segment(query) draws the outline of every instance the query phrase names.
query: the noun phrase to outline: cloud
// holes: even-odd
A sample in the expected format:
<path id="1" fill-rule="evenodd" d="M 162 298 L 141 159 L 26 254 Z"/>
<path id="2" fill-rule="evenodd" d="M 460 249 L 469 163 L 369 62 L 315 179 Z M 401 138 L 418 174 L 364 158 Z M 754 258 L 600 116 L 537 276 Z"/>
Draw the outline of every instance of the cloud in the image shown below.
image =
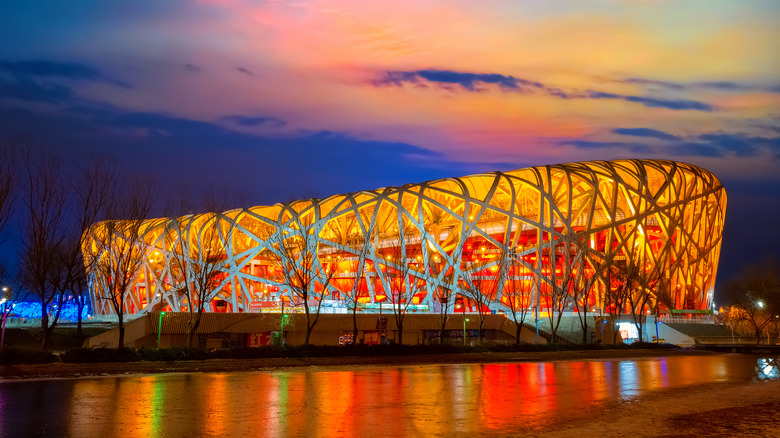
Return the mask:
<path id="1" fill-rule="evenodd" d="M 690 100 L 672 100 L 643 97 L 593 91 L 588 91 L 587 96 L 594 99 L 611 99 L 622 100 L 641 104 L 647 107 L 654 107 L 665 108 L 675 110 L 685 110 L 714 111 L 714 107 L 706 103 Z"/>
<path id="2" fill-rule="evenodd" d="M 723 151 L 719 150 L 717 147 L 710 144 L 700 143 L 683 143 L 668 149 L 672 155 L 685 156 L 716 157 L 723 157 Z"/>
<path id="3" fill-rule="evenodd" d="M 371 83 L 376 86 L 393 85 L 401 87 L 406 83 L 422 85 L 426 82 L 445 84 L 458 85 L 463 89 L 470 92 L 481 91 L 478 84 L 491 84 L 498 85 L 503 91 L 528 92 L 538 90 L 550 94 L 565 94 L 560 90 L 547 87 L 542 83 L 512 76 L 493 73 L 480 73 L 460 72 L 445 70 L 426 69 L 428 70 L 404 71 L 384 71 Z"/>
<path id="4" fill-rule="evenodd" d="M 247 75 L 254 76 L 254 73 L 247 69 L 243 67 L 236 67 L 236 70 Z"/>
<path id="5" fill-rule="evenodd" d="M 595 139 L 568 139 L 558 142 L 558 146 L 572 146 L 579 149 L 592 150 L 617 150 L 621 149 L 638 154 L 652 154 L 658 156 L 665 156 L 670 155 L 679 156 L 714 157 L 722 158 L 733 157 L 756 157 L 768 152 L 774 159 L 780 160 L 780 137 L 766 137 L 752 136 L 742 133 L 734 133 L 714 132 L 685 137 L 675 136 L 662 131 L 648 128 L 614 128 L 611 133 L 622 135 L 663 140 L 662 144 L 650 145 L 642 143 L 602 141 Z"/>
<path id="6" fill-rule="evenodd" d="M 677 140 L 678 137 L 665 132 L 649 128 L 616 128 L 611 131 L 615 134 L 626 136 L 630 136 L 650 138 L 655 138 L 663 140 Z"/>
<path id="7" fill-rule="evenodd" d="M 611 99 L 637 103 L 647 107 L 680 110 L 715 111 L 714 106 L 705 103 L 691 100 L 663 99 L 640 96 L 635 96 L 589 90 L 576 90 L 566 91 L 560 88 L 546 85 L 542 83 L 512 76 L 493 73 L 481 73 L 461 72 L 427 69 L 429 70 L 399 71 L 383 71 L 371 83 L 375 86 L 388 86 L 392 85 L 400 87 L 410 84 L 420 87 L 425 87 L 430 83 L 435 83 L 446 89 L 453 90 L 448 86 L 457 85 L 463 90 L 470 92 L 484 91 L 479 86 L 480 84 L 491 85 L 497 85 L 503 92 L 538 93 L 562 99 Z"/>
<path id="8" fill-rule="evenodd" d="M 263 126 L 261 125 L 276 127 L 286 126 L 286 122 L 282 120 L 272 117 L 248 117 L 240 115 L 230 115 L 222 118 L 222 120 L 242 126 L 248 127 Z"/>
<path id="9" fill-rule="evenodd" d="M 196 191 L 212 186 L 218 187 L 227 186 L 244 188 L 252 197 L 250 205 L 268 205 L 297 198 L 298 194 L 316 191 L 319 196 L 495 170 L 495 164 L 482 162 L 475 163 L 455 161 L 438 152 L 408 143 L 361 140 L 347 133 L 334 131 L 300 131 L 281 137 L 254 134 L 227 129 L 222 122 L 272 124 L 285 122 L 269 117 L 228 116 L 216 122 L 208 122 L 156 113 L 133 112 L 83 100 L 70 100 L 68 110 L 41 112 L 0 104 L 0 138 L 11 138 L 30 133 L 36 145 L 55 151 L 68 150 L 67 158 L 78 159 L 83 152 L 110 154 L 130 172 L 149 176 L 163 187 L 186 185 Z M 383 163 L 377 167 L 365 163 Z"/>
<path id="10" fill-rule="evenodd" d="M 729 133 L 718 132 L 701 134 L 687 141 L 671 145 L 668 149 L 669 153 L 676 155 L 687 155 L 711 157 L 724 157 L 728 156 L 745 157 L 753 157 L 767 151 L 776 159 L 780 159 L 780 137 L 763 137 L 751 136 L 741 133 Z"/>
<path id="11" fill-rule="evenodd" d="M 199 73 L 203 70 L 200 67 L 194 64 L 190 63 L 186 63 L 184 66 L 185 70 L 190 73 Z"/>
<path id="12" fill-rule="evenodd" d="M 61 78 L 73 80 L 78 80 L 100 82 L 108 83 L 123 88 L 132 88 L 129 84 L 106 75 L 95 68 L 81 64 L 71 63 L 64 63 L 42 60 L 32 60 L 30 61 L 0 61 L 0 71 L 5 71 L 17 78 Z"/>
<path id="13" fill-rule="evenodd" d="M 676 83 L 667 81 L 654 80 L 641 78 L 630 78 L 620 81 L 628 84 L 649 85 L 678 90 L 681 90 L 685 88 L 685 86 L 681 84 Z"/>
<path id="14" fill-rule="evenodd" d="M 10 79 L 5 79 L 0 75 L 0 99 L 5 98 L 10 98 L 33 102 L 62 103 L 73 101 L 76 97 L 72 90 L 68 87 L 46 81 L 40 82 L 28 77 L 17 77 Z"/>
<path id="15" fill-rule="evenodd" d="M 677 91 L 686 90 L 711 90 L 727 92 L 755 92 L 780 93 L 780 84 L 769 85 L 763 84 L 749 84 L 730 81 L 701 81 L 685 83 L 639 78 L 630 78 L 618 81 L 620 82 L 645 86 L 653 86 Z"/>
<path id="16" fill-rule="evenodd" d="M 775 138 L 748 136 L 744 134 L 711 133 L 700 135 L 699 139 L 715 146 L 721 149 L 732 153 L 740 157 L 757 156 L 761 150 L 770 150 L 776 157 L 780 151 L 780 136 Z"/>
<path id="17" fill-rule="evenodd" d="M 110 77 L 92 67 L 81 64 L 71 63 L 63 63 L 39 60 L 31 61 L 0 61 L 0 98 L 9 98 L 33 102 L 58 103 L 74 103 L 80 100 L 71 87 L 64 84 L 65 81 L 82 81 L 107 83 L 119 87 L 129 89 L 130 85 L 122 81 Z"/>

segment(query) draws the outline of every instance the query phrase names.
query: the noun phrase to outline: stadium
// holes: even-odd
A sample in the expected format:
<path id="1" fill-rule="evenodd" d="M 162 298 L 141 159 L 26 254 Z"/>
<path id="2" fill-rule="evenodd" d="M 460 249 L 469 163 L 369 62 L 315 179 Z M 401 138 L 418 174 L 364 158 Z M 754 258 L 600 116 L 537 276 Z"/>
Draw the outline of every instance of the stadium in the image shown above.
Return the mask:
<path id="1" fill-rule="evenodd" d="M 572 311 L 583 308 L 589 311 L 627 313 L 633 301 L 616 301 L 612 298 L 619 271 L 630 265 L 658 274 L 652 282 L 623 278 L 634 290 L 648 294 L 647 309 L 703 311 L 711 308 L 726 205 L 726 192 L 713 174 L 693 165 L 663 160 L 618 160 L 549 165 L 445 179 L 279 204 L 160 219 L 100 222 L 89 229 L 84 248 L 95 315 L 116 315 L 108 299 L 112 293 L 112 273 L 101 267 L 101 262 L 122 251 L 135 257 L 121 301 L 124 314 L 137 315 L 163 311 L 186 312 L 201 304 L 205 312 L 242 313 L 303 312 L 307 304 L 321 313 L 377 312 L 440 313 L 490 313 Z M 197 284 L 209 269 L 214 272 L 207 283 Z M 585 284 L 592 293 L 577 296 Z"/>

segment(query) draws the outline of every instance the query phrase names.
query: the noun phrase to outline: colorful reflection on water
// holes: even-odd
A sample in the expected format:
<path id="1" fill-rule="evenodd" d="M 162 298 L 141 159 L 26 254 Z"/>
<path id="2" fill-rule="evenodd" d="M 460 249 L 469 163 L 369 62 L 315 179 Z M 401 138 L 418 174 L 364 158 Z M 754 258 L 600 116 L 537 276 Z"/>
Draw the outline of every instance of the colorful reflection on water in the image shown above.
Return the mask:
<path id="1" fill-rule="evenodd" d="M 500 433 L 542 428 L 551 422 L 582 417 L 605 402 L 633 397 L 647 391 L 716 382 L 780 380 L 779 360 L 740 355 L 694 356 L 633 360 L 492 364 L 429 365 L 394 367 L 348 367 L 343 371 L 326 368 L 247 373 L 183 374 L 14 382 L 0 383 L 0 436 L 22 436 L 42 434 L 73 436 L 323 436 L 360 437 L 433 435 L 446 436 L 473 433 Z"/>

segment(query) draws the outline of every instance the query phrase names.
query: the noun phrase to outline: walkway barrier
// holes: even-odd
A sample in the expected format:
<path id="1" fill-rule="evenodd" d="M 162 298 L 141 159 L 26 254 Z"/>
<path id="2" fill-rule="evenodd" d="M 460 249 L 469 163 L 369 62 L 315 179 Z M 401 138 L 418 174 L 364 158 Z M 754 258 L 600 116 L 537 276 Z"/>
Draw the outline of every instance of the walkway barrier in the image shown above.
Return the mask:
<path id="1" fill-rule="evenodd" d="M 715 320 L 714 315 L 697 315 L 683 316 L 661 315 L 659 322 L 670 324 L 715 324 Z"/>
<path id="2" fill-rule="evenodd" d="M 758 344 L 767 345 L 778 345 L 778 337 L 771 337 L 768 339 L 764 336 L 762 336 L 757 344 L 755 335 L 753 336 L 710 336 L 708 337 L 695 337 L 693 341 L 697 344 L 703 344 L 710 345 L 714 344 L 725 345 L 753 345 Z"/>

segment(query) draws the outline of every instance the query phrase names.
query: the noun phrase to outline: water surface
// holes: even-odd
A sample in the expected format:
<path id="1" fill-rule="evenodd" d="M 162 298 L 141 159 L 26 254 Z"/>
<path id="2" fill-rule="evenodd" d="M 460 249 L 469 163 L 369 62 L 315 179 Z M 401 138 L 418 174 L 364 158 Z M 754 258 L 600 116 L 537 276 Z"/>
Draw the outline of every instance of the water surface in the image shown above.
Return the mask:
<path id="1" fill-rule="evenodd" d="M 173 374 L 12 382 L 0 382 L 0 435 L 20 437 L 39 434 L 81 437 L 216 436 L 318 436 L 361 437 L 400 436 L 449 436 L 514 433 L 580 417 L 608 402 L 635 397 L 649 391 L 710 383 L 778 379 L 777 361 L 745 355 L 719 355 L 623 360 L 485 364 L 460 364 L 374 367 L 314 368 L 266 372 Z"/>

